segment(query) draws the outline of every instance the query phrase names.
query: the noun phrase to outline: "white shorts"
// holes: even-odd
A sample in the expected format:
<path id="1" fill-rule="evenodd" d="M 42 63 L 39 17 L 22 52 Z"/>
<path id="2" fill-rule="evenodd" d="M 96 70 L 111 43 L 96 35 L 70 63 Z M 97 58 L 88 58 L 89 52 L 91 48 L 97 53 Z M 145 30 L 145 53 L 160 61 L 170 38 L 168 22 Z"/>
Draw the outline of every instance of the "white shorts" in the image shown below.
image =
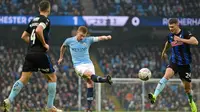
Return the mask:
<path id="1" fill-rule="evenodd" d="M 75 66 L 75 71 L 78 75 L 82 77 L 85 71 L 89 71 L 93 73 L 91 74 L 95 74 L 95 72 L 94 65 L 90 63 L 88 64 L 81 64 L 77 66 Z"/>

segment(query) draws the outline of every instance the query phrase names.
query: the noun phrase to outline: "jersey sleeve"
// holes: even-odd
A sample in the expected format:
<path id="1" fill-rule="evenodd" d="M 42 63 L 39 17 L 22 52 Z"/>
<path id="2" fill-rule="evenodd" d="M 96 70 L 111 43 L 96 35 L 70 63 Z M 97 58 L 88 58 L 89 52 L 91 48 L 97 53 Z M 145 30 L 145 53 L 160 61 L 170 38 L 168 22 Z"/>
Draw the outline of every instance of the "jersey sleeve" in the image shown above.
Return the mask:
<path id="1" fill-rule="evenodd" d="M 98 42 L 98 37 L 87 37 L 87 39 L 89 42 L 91 44 L 95 42 Z"/>
<path id="2" fill-rule="evenodd" d="M 29 33 L 30 35 L 32 30 L 30 24 L 32 23 L 30 21 L 25 31 Z"/>
<path id="3" fill-rule="evenodd" d="M 190 31 L 185 30 L 184 33 L 184 38 L 186 39 L 190 39 L 193 35 Z"/>
<path id="4" fill-rule="evenodd" d="M 41 17 L 39 20 L 39 26 L 40 24 L 43 28 L 44 29 L 49 25 L 47 24 L 51 24 L 50 23 L 49 19 L 45 17 Z"/>
<path id="5" fill-rule="evenodd" d="M 70 38 L 68 38 L 64 41 L 63 45 L 65 46 L 68 46 L 70 43 Z"/>

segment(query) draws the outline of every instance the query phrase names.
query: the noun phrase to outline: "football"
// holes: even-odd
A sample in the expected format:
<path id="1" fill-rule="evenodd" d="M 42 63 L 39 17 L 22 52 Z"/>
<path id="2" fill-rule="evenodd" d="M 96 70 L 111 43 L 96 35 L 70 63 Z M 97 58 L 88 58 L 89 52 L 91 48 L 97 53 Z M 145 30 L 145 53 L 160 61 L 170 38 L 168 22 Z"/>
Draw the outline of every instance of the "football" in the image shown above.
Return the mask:
<path id="1" fill-rule="evenodd" d="M 151 77 L 151 71 L 147 68 L 143 68 L 139 70 L 138 76 L 141 80 L 146 81 L 150 79 Z"/>

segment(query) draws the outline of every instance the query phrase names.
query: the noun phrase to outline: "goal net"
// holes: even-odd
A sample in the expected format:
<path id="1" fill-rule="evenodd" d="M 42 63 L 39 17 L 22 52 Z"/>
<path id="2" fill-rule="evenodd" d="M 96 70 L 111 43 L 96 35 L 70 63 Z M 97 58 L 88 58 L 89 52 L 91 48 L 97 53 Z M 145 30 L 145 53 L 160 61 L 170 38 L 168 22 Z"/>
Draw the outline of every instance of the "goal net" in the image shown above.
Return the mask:
<path id="1" fill-rule="evenodd" d="M 113 111 L 118 112 L 116 111 L 124 112 L 122 111 L 131 112 L 135 112 L 133 111 L 142 112 L 165 112 L 169 111 L 182 112 L 189 112 L 190 108 L 186 94 L 184 92 L 183 84 L 182 84 L 180 79 L 170 79 L 166 86 L 159 96 L 158 96 L 155 104 L 151 104 L 148 100 L 148 93 L 152 92 L 153 93 L 160 79 L 151 79 L 147 81 L 141 81 L 140 79 L 120 78 L 113 78 L 113 84 L 112 86 L 105 84 L 96 84 L 96 110 L 100 112 L 103 111 Z M 199 108 L 200 106 L 200 80 L 198 79 L 194 79 L 192 80 L 193 88 L 192 86 L 193 92 L 193 98 Z"/>

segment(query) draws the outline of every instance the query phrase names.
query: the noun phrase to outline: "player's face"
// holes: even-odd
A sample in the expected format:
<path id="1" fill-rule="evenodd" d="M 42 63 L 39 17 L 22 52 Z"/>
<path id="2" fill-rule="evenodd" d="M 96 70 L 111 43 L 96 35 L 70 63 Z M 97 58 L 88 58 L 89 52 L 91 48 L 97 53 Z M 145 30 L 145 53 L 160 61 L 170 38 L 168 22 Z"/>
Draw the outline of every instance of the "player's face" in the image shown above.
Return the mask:
<path id="1" fill-rule="evenodd" d="M 177 32 L 179 27 L 178 24 L 172 23 L 174 24 L 169 24 L 168 26 L 171 33 L 176 33 Z"/>
<path id="2" fill-rule="evenodd" d="M 82 40 L 82 39 L 87 35 L 82 32 L 80 32 L 78 31 L 76 36 L 78 41 Z"/>

